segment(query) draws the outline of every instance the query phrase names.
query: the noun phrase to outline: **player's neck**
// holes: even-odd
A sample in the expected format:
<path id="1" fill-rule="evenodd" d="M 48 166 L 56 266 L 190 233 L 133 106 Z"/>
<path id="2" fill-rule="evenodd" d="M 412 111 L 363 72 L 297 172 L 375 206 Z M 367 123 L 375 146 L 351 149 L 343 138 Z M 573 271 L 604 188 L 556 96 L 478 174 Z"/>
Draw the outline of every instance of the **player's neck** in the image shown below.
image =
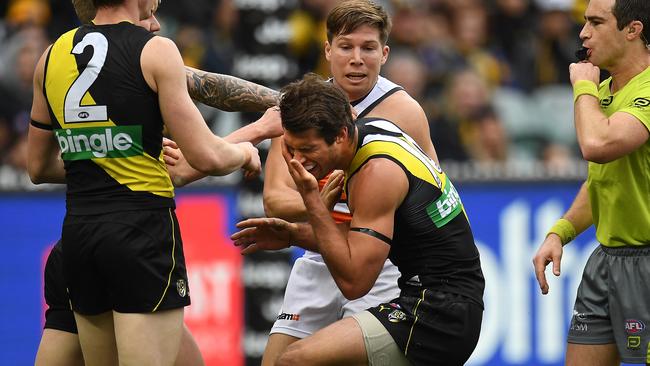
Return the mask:
<path id="1" fill-rule="evenodd" d="M 125 4 L 113 7 L 102 7 L 97 9 L 97 14 L 93 21 L 93 23 L 97 25 L 116 24 L 124 21 L 128 21 L 134 24 L 137 24 L 139 20 L 139 11 L 137 7 L 137 3 L 135 4 L 131 2 L 126 2 Z"/>
<path id="2" fill-rule="evenodd" d="M 621 59 L 618 64 L 608 70 L 612 77 L 611 92 L 616 92 L 624 87 L 630 80 L 650 67 L 650 53 L 647 50 L 626 58 Z"/>
<path id="3" fill-rule="evenodd" d="M 355 156 L 357 151 L 359 132 L 357 127 L 355 125 L 355 133 L 354 138 L 350 139 L 349 144 L 345 148 L 342 155 L 342 159 L 340 161 L 339 167 L 336 168 L 341 170 L 347 171 L 351 164 Z"/>

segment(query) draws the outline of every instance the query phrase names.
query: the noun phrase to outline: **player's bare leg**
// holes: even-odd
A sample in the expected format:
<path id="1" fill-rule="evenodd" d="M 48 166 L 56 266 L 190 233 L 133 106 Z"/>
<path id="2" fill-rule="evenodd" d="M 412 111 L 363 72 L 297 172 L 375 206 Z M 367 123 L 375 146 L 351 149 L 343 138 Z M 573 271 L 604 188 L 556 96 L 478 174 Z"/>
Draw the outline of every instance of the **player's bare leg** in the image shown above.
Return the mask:
<path id="1" fill-rule="evenodd" d="M 281 354 L 285 351 L 288 346 L 297 341 L 301 339 L 296 337 L 280 333 L 274 333 L 269 336 L 262 360 L 262 366 L 274 366 Z"/>
<path id="2" fill-rule="evenodd" d="M 566 366 L 618 366 L 621 362 L 616 344 L 590 345 L 567 343 Z"/>
<path id="3" fill-rule="evenodd" d="M 334 323 L 306 338 L 298 341 L 288 346 L 285 352 L 281 355 L 276 364 L 277 366 L 308 365 L 316 366 L 321 365 L 346 365 L 351 366 L 364 365 L 368 365 L 368 357 L 366 351 L 362 330 L 358 323 L 354 318 L 348 317 Z"/>
<path id="4" fill-rule="evenodd" d="M 183 333 L 183 308 L 179 308 L 144 314 L 122 313 L 112 312 L 115 324 L 115 333 L 121 366 L 149 365 L 154 366 L 173 365 L 178 354 Z"/>
<path id="5" fill-rule="evenodd" d="M 35 366 L 85 366 L 78 335 L 77 334 L 55 329 L 46 328 L 44 329 L 37 353 L 35 362 Z"/>
<path id="6" fill-rule="evenodd" d="M 111 366 L 118 365 L 118 357 L 112 312 L 109 311 L 98 315 L 91 316 L 81 315 L 77 313 L 74 314 L 79 334 L 79 340 L 86 366 Z"/>
<path id="7" fill-rule="evenodd" d="M 204 366 L 205 364 L 201 354 L 198 346 L 195 340 L 189 330 L 185 324 L 183 324 L 183 332 L 181 340 L 180 348 L 176 359 L 175 366 Z"/>

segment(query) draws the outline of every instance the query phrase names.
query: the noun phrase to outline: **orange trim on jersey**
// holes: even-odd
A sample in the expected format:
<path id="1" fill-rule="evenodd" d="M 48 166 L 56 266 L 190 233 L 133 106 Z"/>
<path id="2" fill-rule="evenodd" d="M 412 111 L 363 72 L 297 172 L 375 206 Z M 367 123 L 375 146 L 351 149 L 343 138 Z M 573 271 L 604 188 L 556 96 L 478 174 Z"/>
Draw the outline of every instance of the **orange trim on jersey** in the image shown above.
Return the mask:
<path id="1" fill-rule="evenodd" d="M 334 219 L 336 223 L 346 223 L 351 222 L 352 217 L 350 213 L 344 212 L 336 211 L 336 207 L 331 213 L 332 218 Z M 331 173 L 319 180 L 319 191 L 322 190 L 328 179 Z M 342 192 L 341 196 L 338 202 L 343 203 L 347 205 L 347 198 L 345 192 Z"/>

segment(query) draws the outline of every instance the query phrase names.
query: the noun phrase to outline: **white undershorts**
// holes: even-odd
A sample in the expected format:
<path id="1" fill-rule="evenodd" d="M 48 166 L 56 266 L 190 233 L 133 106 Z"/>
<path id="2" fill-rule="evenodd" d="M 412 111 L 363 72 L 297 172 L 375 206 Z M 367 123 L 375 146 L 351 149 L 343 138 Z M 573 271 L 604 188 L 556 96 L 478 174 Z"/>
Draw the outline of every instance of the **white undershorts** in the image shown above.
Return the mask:
<path id="1" fill-rule="evenodd" d="M 372 289 L 364 297 L 351 301 L 345 298 L 337 286 L 321 257 L 308 252 L 304 256 L 296 260 L 290 275 L 285 292 L 283 305 L 270 333 L 281 333 L 302 339 L 327 326 L 341 319 L 399 297 L 400 291 L 397 284 L 400 274 L 396 266 L 387 260 Z"/>

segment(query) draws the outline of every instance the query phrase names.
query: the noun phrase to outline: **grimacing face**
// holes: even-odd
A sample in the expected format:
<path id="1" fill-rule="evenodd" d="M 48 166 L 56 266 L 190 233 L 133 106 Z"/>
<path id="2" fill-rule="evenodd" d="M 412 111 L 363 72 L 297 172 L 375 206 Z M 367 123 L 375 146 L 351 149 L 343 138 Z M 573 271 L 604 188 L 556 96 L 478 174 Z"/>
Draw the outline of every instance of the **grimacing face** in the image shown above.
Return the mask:
<path id="1" fill-rule="evenodd" d="M 318 179 L 324 178 L 328 173 L 337 168 L 336 165 L 338 152 L 339 138 L 331 145 L 327 145 L 326 141 L 321 137 L 315 129 L 312 129 L 304 132 L 295 134 L 285 130 L 283 136 L 283 142 L 289 155 L 294 159 L 301 163 L 306 170 Z"/>
<path id="2" fill-rule="evenodd" d="M 381 43 L 379 29 L 366 25 L 362 25 L 350 33 L 333 37 L 331 44 L 327 42 L 325 48 L 325 55 L 330 64 L 330 70 L 336 84 L 344 90 L 351 101 L 361 98 L 367 94 L 374 86 L 378 78 L 381 66 L 385 63 L 388 57 L 389 47 Z"/>

